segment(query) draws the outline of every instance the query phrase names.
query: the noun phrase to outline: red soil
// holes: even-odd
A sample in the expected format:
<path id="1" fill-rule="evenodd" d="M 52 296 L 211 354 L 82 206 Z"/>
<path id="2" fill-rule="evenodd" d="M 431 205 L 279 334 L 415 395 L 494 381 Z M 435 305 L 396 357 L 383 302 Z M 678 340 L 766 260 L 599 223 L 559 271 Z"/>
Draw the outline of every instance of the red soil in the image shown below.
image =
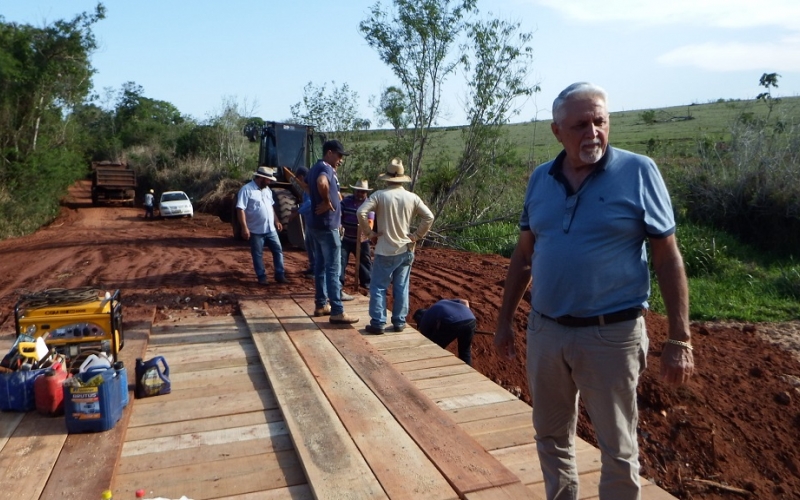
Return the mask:
<path id="1" fill-rule="evenodd" d="M 800 362 L 790 352 L 766 341 L 760 334 L 768 325 L 692 325 L 697 374 L 685 387 L 673 388 L 658 379 L 660 353 L 666 330 L 665 318 L 650 313 L 646 318 L 651 344 L 647 368 L 639 387 L 642 474 L 680 498 L 708 499 L 743 498 L 724 486 L 752 492 L 751 498 L 800 498 Z M 286 250 L 285 259 L 289 284 L 260 287 L 256 283 L 247 245 L 232 238 L 230 226 L 211 215 L 199 213 L 192 219 L 146 221 L 140 208 L 92 207 L 85 183 L 75 187 L 56 222 L 32 235 L 0 242 L 0 335 L 14 335 L 13 308 L 21 293 L 53 288 L 71 288 L 92 285 L 106 290 L 121 289 L 125 320 L 162 318 L 194 311 L 212 315 L 235 313 L 238 300 L 288 294 L 313 296 L 313 282 L 300 274 L 306 263 L 304 251 Z M 424 248 L 417 251 L 411 279 L 411 312 L 441 298 L 468 297 L 476 314 L 480 330 L 492 331 L 498 315 L 508 259 L 495 255 L 480 255 L 450 250 Z M 490 335 L 478 335 L 472 348 L 475 368 L 529 402 L 523 355 L 510 362 L 495 355 Z M 517 352 L 525 353 L 525 322 L 529 306 L 522 305 L 517 312 Z M 582 438 L 594 443 L 590 421 L 584 415 L 578 428 Z"/>

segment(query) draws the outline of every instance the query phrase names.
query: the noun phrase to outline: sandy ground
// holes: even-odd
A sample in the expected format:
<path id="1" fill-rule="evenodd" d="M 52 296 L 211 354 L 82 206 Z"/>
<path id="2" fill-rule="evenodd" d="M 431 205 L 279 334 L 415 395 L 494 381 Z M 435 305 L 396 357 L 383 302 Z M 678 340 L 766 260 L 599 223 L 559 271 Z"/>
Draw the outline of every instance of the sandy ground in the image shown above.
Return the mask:
<path id="1" fill-rule="evenodd" d="M 729 488 L 751 491 L 751 498 L 800 498 L 800 375 L 798 322 L 778 325 L 693 324 L 697 374 L 684 388 L 667 387 L 658 380 L 659 358 L 666 329 L 665 318 L 651 313 L 646 319 L 651 340 L 648 366 L 639 387 L 640 422 L 639 437 L 643 475 L 680 498 L 720 499 L 745 497 Z M 288 285 L 258 286 L 246 244 L 232 239 L 230 226 L 215 216 L 199 213 L 192 219 L 146 221 L 138 208 L 91 207 L 87 183 L 75 186 L 58 219 L 33 235 L 0 242 L 0 336 L 14 335 L 13 307 L 21 294 L 45 289 L 90 286 L 121 291 L 125 320 L 152 319 L 163 321 L 178 315 L 213 315 L 236 314 L 238 300 L 288 294 L 313 296 L 313 282 L 300 274 L 307 264 L 304 251 L 285 250 Z M 497 318 L 508 259 L 494 255 L 479 255 L 449 250 L 423 248 L 417 252 L 411 280 L 411 312 L 441 298 L 468 297 L 478 318 L 478 329 L 492 331 Z M 508 362 L 495 355 L 490 336 L 478 335 L 473 347 L 474 367 L 529 403 L 523 358 Z M 517 352 L 525 353 L 524 327 L 528 306 L 517 310 Z M 579 422 L 579 434 L 594 443 L 591 424 L 584 415 Z"/>

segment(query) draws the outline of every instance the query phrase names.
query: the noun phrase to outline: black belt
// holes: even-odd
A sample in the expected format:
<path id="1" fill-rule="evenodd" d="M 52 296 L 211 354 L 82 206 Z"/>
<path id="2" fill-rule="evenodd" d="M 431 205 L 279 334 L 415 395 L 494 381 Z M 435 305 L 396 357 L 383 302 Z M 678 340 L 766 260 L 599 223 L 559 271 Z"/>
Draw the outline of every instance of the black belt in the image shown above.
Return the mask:
<path id="1" fill-rule="evenodd" d="M 542 314 L 543 317 L 564 326 L 573 327 L 578 327 L 599 326 L 637 319 L 643 315 L 643 309 L 639 307 L 635 307 L 613 312 L 608 314 L 590 317 L 576 317 L 568 315 L 553 318 L 546 315 Z"/>

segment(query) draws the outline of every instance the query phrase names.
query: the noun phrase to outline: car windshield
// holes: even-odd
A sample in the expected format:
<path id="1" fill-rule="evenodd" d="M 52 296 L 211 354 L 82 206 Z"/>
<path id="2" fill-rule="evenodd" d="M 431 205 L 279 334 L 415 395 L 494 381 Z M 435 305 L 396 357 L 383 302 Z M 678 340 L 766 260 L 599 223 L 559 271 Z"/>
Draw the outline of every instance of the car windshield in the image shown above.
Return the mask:
<path id="1" fill-rule="evenodd" d="M 182 192 L 178 192 L 176 193 L 164 193 L 161 198 L 161 202 L 172 201 L 184 201 L 188 200 L 188 196 Z"/>

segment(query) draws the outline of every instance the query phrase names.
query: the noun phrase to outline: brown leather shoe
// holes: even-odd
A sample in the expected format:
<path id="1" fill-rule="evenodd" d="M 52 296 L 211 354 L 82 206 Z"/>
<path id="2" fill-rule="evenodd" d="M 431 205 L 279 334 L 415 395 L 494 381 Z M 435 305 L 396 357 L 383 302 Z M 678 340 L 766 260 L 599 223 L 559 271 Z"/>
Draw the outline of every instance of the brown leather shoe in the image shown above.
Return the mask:
<path id="1" fill-rule="evenodd" d="M 332 315 L 330 318 L 330 323 L 339 324 L 351 324 L 359 322 L 359 318 L 347 315 L 346 312 L 338 315 Z"/>
<path id="2" fill-rule="evenodd" d="M 318 308 L 315 309 L 314 314 L 315 317 L 319 317 L 329 315 L 331 314 L 331 308 L 329 304 L 327 304 L 322 307 Z"/>

